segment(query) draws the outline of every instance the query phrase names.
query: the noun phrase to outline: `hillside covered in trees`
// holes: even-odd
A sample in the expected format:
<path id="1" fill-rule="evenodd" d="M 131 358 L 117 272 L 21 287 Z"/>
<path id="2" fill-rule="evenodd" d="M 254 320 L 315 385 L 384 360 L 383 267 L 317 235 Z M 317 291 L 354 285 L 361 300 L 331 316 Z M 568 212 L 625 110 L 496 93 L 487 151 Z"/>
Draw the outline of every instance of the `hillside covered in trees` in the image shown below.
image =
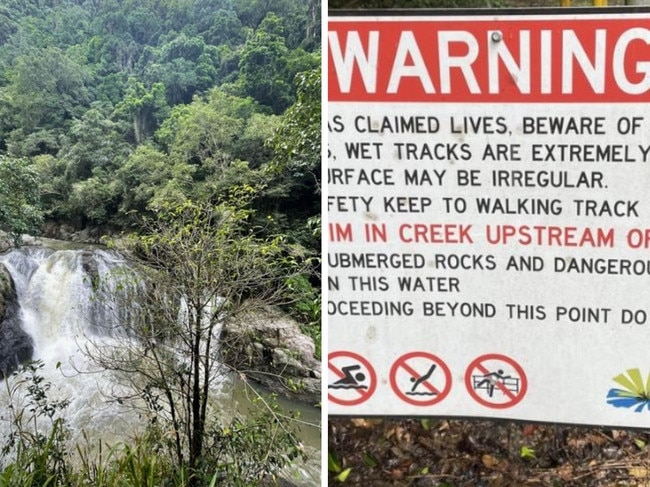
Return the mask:
<path id="1" fill-rule="evenodd" d="M 80 228 L 102 225 L 114 229 L 130 228 L 140 216 L 166 204 L 176 204 L 189 199 L 215 199 L 230 186 L 244 182 L 266 187 L 258 204 L 265 217 L 271 214 L 278 229 L 294 234 L 299 243 L 314 245 L 314 241 L 305 241 L 307 219 L 319 213 L 316 175 L 319 171 L 319 138 L 307 138 L 319 132 L 320 1 L 269 0 L 10 0 L 0 5 L 0 152 L 14 173 L 35 172 L 43 219 Z M 37 206 L 31 214 L 5 215 L 1 222 L 7 229 L 30 230 L 40 223 Z"/>
<path id="2" fill-rule="evenodd" d="M 143 219 L 163 209 L 192 203 L 217 204 L 235 188 L 247 186 L 254 191 L 250 229 L 265 236 L 282 235 L 302 259 L 320 255 L 320 1 L 274 0 L 9 0 L 0 4 L 0 175 L 0 229 L 16 237 L 27 232 L 62 238 L 84 230 L 96 240 L 103 235 L 138 230 Z M 292 284 L 305 299 L 292 310 L 304 320 L 319 325 L 318 277 L 316 272 Z"/>

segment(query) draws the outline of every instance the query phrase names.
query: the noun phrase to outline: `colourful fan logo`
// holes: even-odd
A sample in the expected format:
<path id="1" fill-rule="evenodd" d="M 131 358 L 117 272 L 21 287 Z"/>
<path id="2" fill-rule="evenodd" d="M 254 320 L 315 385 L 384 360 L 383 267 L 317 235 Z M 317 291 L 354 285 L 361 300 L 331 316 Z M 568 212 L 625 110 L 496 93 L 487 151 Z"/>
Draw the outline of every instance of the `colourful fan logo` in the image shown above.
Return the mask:
<path id="1" fill-rule="evenodd" d="M 638 368 L 627 369 L 626 374 L 620 374 L 612 379 L 624 388 L 614 388 L 610 389 L 607 395 L 607 403 L 620 408 L 634 408 L 635 412 L 641 412 L 645 406 L 650 412 L 650 374 L 643 380 L 641 373 Z"/>

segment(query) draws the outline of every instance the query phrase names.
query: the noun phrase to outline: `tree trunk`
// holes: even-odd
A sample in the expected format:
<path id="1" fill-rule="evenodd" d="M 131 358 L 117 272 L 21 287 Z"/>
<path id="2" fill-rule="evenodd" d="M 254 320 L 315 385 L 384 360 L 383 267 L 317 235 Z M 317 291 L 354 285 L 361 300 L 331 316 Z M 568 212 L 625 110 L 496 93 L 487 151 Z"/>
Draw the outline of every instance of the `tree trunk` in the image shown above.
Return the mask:
<path id="1" fill-rule="evenodd" d="M 205 425 L 201 413 L 202 409 L 201 402 L 201 376 L 200 371 L 202 338 L 200 316 L 193 316 L 190 312 L 190 319 L 194 321 L 191 325 L 194 332 L 194 337 L 192 348 L 192 383 L 191 415 L 192 417 L 190 443 L 190 487 L 197 487 L 199 484 L 199 479 L 195 476 L 198 471 L 202 452 Z"/>

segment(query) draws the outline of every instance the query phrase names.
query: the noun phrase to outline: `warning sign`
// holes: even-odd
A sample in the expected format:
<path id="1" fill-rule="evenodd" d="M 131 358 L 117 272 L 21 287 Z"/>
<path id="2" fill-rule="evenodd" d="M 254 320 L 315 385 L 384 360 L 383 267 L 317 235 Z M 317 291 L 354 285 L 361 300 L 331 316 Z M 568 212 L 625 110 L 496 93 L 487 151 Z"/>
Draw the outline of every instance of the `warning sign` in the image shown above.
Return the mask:
<path id="1" fill-rule="evenodd" d="M 466 11 L 330 12 L 327 29 L 327 186 L 327 218 L 323 233 L 327 244 L 326 307 L 330 358 L 329 415 L 428 415 L 514 419 L 526 421 L 650 428 L 650 408 L 645 406 L 646 384 L 628 370 L 650 371 L 647 343 L 650 339 L 650 197 L 650 6 L 636 8 Z M 336 355 L 352 348 L 356 355 Z"/>
<path id="2" fill-rule="evenodd" d="M 465 376 L 465 384 L 470 396 L 485 407 L 497 409 L 503 409 L 512 407 L 519 403 L 524 397 L 528 388 L 527 378 L 521 366 L 511 358 L 498 354 L 487 354 L 477 358 L 468 366 Z"/>
<path id="3" fill-rule="evenodd" d="M 328 365 L 330 376 L 334 378 L 328 385 L 328 398 L 330 402 L 346 406 L 352 406 L 360 404 L 364 402 L 370 398 L 374 392 L 377 385 L 377 379 L 375 371 L 369 362 L 361 356 L 355 353 L 347 351 L 338 351 L 329 354 L 328 361 Z"/>
<path id="4" fill-rule="evenodd" d="M 408 403 L 417 406 L 431 406 L 443 400 L 448 394 L 451 388 L 451 372 L 445 363 L 435 355 L 425 352 L 412 352 L 399 357 L 393 364 L 390 371 L 390 380 L 391 388 L 399 398 Z"/>

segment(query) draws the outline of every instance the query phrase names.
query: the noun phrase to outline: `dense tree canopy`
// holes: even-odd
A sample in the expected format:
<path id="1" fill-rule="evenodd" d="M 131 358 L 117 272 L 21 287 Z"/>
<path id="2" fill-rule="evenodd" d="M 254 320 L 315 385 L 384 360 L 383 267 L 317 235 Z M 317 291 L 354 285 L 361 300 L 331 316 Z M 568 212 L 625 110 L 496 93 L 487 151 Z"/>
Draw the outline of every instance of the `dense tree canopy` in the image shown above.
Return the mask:
<path id="1" fill-rule="evenodd" d="M 216 200 L 227 187 L 249 181 L 267 189 L 265 198 L 257 205 L 264 219 L 264 208 L 281 221 L 293 223 L 282 228 L 299 239 L 306 219 L 304 208 L 316 215 L 319 210 L 319 194 L 312 188 L 301 192 L 273 190 L 279 184 L 286 188 L 304 187 L 304 172 L 294 170 L 304 163 L 304 154 L 295 154 L 299 160 L 288 164 L 280 143 L 266 143 L 280 126 L 287 145 L 302 145 L 300 131 L 287 130 L 299 104 L 298 93 L 306 77 L 320 76 L 320 2 L 250 0 L 7 0 L 0 9 L 0 153 L 12 158 L 26 158 L 25 163 L 38 176 L 44 217 L 79 227 L 101 224 L 116 229 L 131 227 L 161 204 L 201 199 Z M 283 178 L 265 169 L 268 165 L 286 170 Z M 295 198 L 306 199 L 297 206 Z"/>
<path id="2" fill-rule="evenodd" d="M 42 215 L 39 206 L 39 201 L 36 172 L 28 165 L 28 160 L 0 156 L 0 229 L 8 233 L 17 243 L 20 239 L 22 234 L 36 231 L 42 220 Z"/>
<path id="3" fill-rule="evenodd" d="M 319 286 L 320 142 L 320 0 L 6 0 L 0 8 L 0 158 L 0 170 L 16 171 L 7 182 L 5 199 L 16 196 L 24 200 L 6 201 L 0 227 L 11 232 L 36 232 L 42 220 L 81 229 L 92 226 L 108 232 L 142 231 L 141 222 L 169 205 L 216 204 L 235 187 L 257 187 L 251 230 L 263 238 L 280 234 L 306 259 L 313 259 L 312 272 L 292 287 L 304 294 L 309 323 L 318 323 L 320 309 L 314 288 Z M 11 195 L 17 186 L 25 194 Z M 304 319 L 304 310 L 295 314 Z"/>

